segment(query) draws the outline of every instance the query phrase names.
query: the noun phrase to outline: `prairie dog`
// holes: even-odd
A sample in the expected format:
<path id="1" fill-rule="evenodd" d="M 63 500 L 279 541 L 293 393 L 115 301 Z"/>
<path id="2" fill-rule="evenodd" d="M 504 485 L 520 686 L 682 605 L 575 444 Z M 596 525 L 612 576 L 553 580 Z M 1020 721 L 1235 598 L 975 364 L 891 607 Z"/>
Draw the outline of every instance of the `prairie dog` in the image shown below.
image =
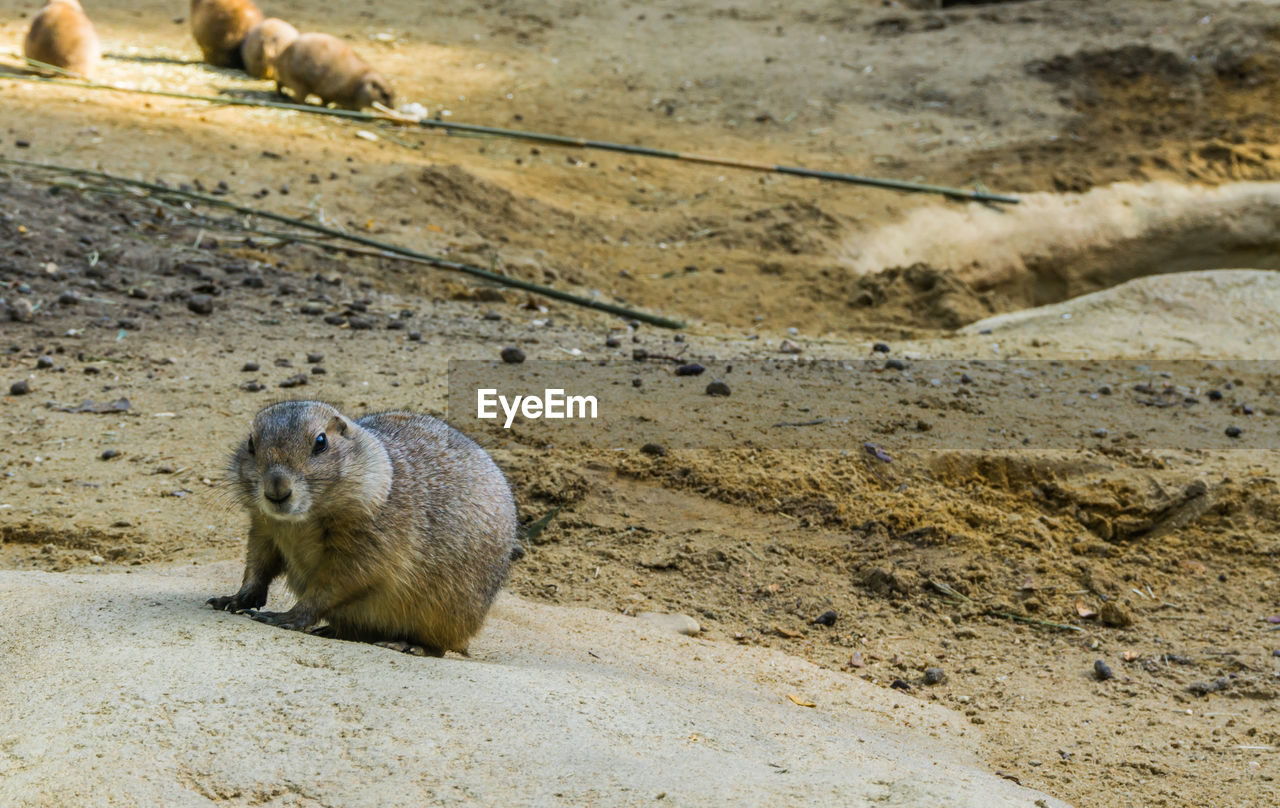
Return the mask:
<path id="1" fill-rule="evenodd" d="M 50 0 L 35 17 L 25 38 L 23 52 L 26 57 L 89 77 L 95 72 L 101 57 L 101 46 L 94 27 L 77 0 Z"/>
<path id="2" fill-rule="evenodd" d="M 251 29 L 263 20 L 263 14 L 251 0 L 192 0 L 190 10 L 191 24 L 194 37 L 201 50 L 205 62 L 219 67 L 240 68 L 244 67 L 240 49 L 241 45 Z"/>
<path id="3" fill-rule="evenodd" d="M 393 105 L 394 97 L 387 80 L 361 59 L 349 45 L 334 36 L 317 33 L 307 33 L 299 36 L 285 49 L 276 62 L 278 88 L 289 90 L 298 103 L 306 103 L 309 95 L 319 96 L 322 104 L 332 103 L 347 109 L 360 110 L 377 102 L 389 107 Z"/>
<path id="4" fill-rule="evenodd" d="M 254 78 L 272 80 L 276 78 L 275 62 L 284 49 L 300 35 L 297 29 L 286 21 L 274 17 L 265 19 L 250 30 L 243 42 L 240 49 L 246 72 Z"/>
<path id="5" fill-rule="evenodd" d="M 506 478 L 483 449 L 450 426 L 429 416 L 402 411 L 371 414 L 353 421 L 326 402 L 297 400 L 273 404 L 256 414 L 250 435 L 237 448 L 228 467 L 229 482 L 250 516 L 245 574 L 238 593 L 208 600 L 215 610 L 246 611 L 256 620 L 289 629 L 307 631 L 326 620 L 333 636 L 438 656 L 449 650 L 466 653 L 468 642 L 479 629 L 518 549 L 516 507 Z M 261 612 L 272 580 L 282 574 L 298 601 L 288 612 Z"/>

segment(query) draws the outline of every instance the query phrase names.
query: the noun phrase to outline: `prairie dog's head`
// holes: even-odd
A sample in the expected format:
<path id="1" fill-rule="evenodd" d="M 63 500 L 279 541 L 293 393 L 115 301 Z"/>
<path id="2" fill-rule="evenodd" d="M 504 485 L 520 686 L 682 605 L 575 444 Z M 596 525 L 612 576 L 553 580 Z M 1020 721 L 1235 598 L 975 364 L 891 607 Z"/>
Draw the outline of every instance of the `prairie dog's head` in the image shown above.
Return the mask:
<path id="1" fill-rule="evenodd" d="M 383 445 L 332 406 L 321 402 L 297 400 L 270 405 L 255 416 L 250 433 L 235 451 L 229 472 L 241 503 L 250 511 L 258 511 L 271 520 L 302 521 L 315 514 L 354 508 L 367 511 L 383 503 L 390 486 L 390 464 Z"/>
<path id="2" fill-rule="evenodd" d="M 376 103 L 394 109 L 394 94 L 388 81 L 380 74 L 373 70 L 369 70 L 362 79 L 359 86 L 356 99 L 361 109 L 371 107 Z"/>

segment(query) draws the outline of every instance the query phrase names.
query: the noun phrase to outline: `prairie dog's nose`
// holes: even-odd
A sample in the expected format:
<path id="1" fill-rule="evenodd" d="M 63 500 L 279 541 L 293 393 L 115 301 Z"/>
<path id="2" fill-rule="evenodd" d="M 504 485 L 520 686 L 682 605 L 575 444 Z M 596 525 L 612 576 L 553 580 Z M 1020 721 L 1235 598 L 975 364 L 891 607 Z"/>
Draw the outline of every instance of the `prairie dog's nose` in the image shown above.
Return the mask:
<path id="1" fill-rule="evenodd" d="M 265 497 L 270 501 L 277 504 L 282 503 L 291 497 L 292 487 L 290 476 L 281 470 L 277 469 L 271 469 L 266 476 L 263 484 Z"/>

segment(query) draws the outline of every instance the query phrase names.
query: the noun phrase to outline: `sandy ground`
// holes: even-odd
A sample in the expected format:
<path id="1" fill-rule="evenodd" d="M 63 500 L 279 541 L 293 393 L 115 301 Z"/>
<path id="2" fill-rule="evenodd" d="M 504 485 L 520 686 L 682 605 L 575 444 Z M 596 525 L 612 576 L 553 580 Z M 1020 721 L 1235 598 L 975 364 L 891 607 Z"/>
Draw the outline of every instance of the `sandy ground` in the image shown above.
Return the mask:
<path id="1" fill-rule="evenodd" d="M 1025 194 L 1025 206 L 1004 213 L 917 196 L 602 153 L 348 124 L 310 116 L 3 82 L 3 155 L 228 189 L 231 198 L 687 320 L 679 335 L 471 283 L 400 261 L 356 258 L 193 221 L 141 199 L 63 187 L 34 172 L 10 172 L 0 192 L 3 298 L 39 303 L 32 321 L 2 323 L 4 387 L 26 378 L 33 392 L 4 398 L 6 444 L 0 449 L 0 564 L 57 571 L 235 560 L 243 547 L 239 523 L 217 488 L 224 456 L 262 402 L 295 393 L 332 398 L 354 411 L 403 406 L 443 412 L 447 359 L 489 359 L 516 343 L 533 359 L 629 358 L 634 348 L 708 362 L 773 357 L 786 336 L 812 356 L 865 359 L 882 339 L 896 358 L 1275 359 L 1275 282 L 1269 273 L 1147 278 L 1160 272 L 1275 266 L 1277 9 L 1270 3 L 1005 3 L 934 10 L 840 3 L 796 9 L 754 0 L 723 10 L 700 5 L 383 3 L 317 13 L 288 2 L 268 11 L 346 35 L 395 81 L 400 97 L 456 119 Z M 1196 374 L 1144 382 L 1190 397 L 1245 426 L 1239 450 L 1102 445 L 1066 451 L 892 453 L 893 458 L 781 449 L 626 451 L 493 443 L 528 521 L 564 506 L 513 574 L 510 589 L 528 598 L 620 612 L 671 611 L 693 615 L 715 643 L 767 646 L 884 687 L 899 679 L 913 697 L 945 705 L 985 731 L 982 760 L 1009 778 L 1082 806 L 1273 803 L 1280 638 L 1262 618 L 1278 614 L 1275 456 L 1250 436 L 1275 433 L 1270 375 L 1197 364 Z M 267 86 L 198 65 L 178 8 L 150 2 L 92 7 L 109 53 L 104 80 L 198 92 L 267 93 Z M 28 7 L 0 2 L 0 37 L 18 45 Z M 64 412 L 125 398 L 123 413 Z M 212 295 L 211 315 L 187 309 L 193 294 Z M 282 391 L 277 383 L 301 372 L 308 386 Z M 945 683 L 922 684 L 928 667 L 944 668 Z M 302 307 L 348 318 L 335 327 Z M 1116 674 L 1099 682 L 1096 659 Z"/>

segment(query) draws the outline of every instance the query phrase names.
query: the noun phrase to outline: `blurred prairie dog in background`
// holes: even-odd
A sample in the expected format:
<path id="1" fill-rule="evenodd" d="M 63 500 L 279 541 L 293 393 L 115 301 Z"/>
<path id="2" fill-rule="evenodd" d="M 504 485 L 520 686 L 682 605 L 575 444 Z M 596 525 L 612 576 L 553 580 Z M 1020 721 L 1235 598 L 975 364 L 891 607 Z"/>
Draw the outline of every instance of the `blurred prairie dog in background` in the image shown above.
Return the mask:
<path id="1" fill-rule="evenodd" d="M 357 110 L 372 106 L 375 102 L 389 107 L 393 106 L 394 96 L 386 79 L 361 59 L 349 45 L 334 36 L 318 33 L 307 33 L 299 36 L 281 54 L 276 62 L 276 77 L 278 86 L 282 92 L 287 89 L 299 103 L 306 103 L 309 95 L 318 96 L 325 105 L 332 103 L 348 109 Z"/>
<path id="2" fill-rule="evenodd" d="M 251 30 L 263 20 L 263 14 L 251 0 L 192 0 L 190 12 L 193 35 L 202 52 L 204 61 L 215 66 L 233 68 L 243 68 L 241 45 Z"/>
<path id="3" fill-rule="evenodd" d="M 286 21 L 272 17 L 264 20 L 251 29 L 241 45 L 241 53 L 246 72 L 254 78 L 272 80 L 276 78 L 275 62 L 283 51 L 299 36 L 298 30 Z"/>
<path id="4" fill-rule="evenodd" d="M 89 77 L 95 72 L 101 57 L 101 46 L 94 27 L 77 0 L 50 0 L 34 18 L 25 38 L 23 52 L 27 58 Z"/>

